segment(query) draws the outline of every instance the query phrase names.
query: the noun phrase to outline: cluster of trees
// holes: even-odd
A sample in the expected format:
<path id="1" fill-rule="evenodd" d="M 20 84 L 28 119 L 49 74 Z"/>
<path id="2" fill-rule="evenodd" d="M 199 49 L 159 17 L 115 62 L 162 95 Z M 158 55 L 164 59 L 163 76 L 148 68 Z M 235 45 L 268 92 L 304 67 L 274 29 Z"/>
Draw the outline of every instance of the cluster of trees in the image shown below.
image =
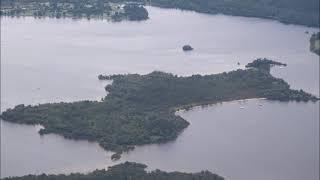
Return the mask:
<path id="1" fill-rule="evenodd" d="M 287 66 L 287 64 L 282 63 L 274 61 L 264 58 L 263 59 L 259 58 L 252 62 L 247 64 L 245 67 L 248 68 L 258 68 L 256 69 L 267 71 L 267 73 L 270 73 L 270 70 L 271 66 Z"/>
<path id="2" fill-rule="evenodd" d="M 122 152 L 130 150 L 136 145 L 167 142 L 175 139 L 183 129 L 187 127 L 189 123 L 175 114 L 176 108 L 188 108 L 197 105 L 204 105 L 224 101 L 251 98 L 266 98 L 276 100 L 296 100 L 300 101 L 317 100 L 317 98 L 303 91 L 299 91 L 291 90 L 288 84 L 281 79 L 273 77 L 268 71 L 262 70 L 258 68 L 251 68 L 244 70 L 239 70 L 212 75 L 194 75 L 187 77 L 179 77 L 175 75 L 156 71 L 146 75 L 133 74 L 106 76 L 105 79 L 112 79 L 113 83 L 105 88 L 109 93 L 101 102 L 89 101 L 85 101 L 70 103 L 61 103 L 43 104 L 35 106 L 31 106 L 19 105 L 12 109 L 7 110 L 0 115 L 2 119 L 11 122 L 29 124 L 41 124 L 46 128 L 40 131 L 41 134 L 56 133 L 68 138 L 93 140 L 98 141 L 101 146 L 107 150 L 115 151 L 117 154 L 113 157 L 117 160 Z M 264 62 L 269 65 L 278 63 L 271 61 Z M 262 60 L 257 60 L 252 64 L 256 64 Z M 101 74 L 100 79 L 104 79 Z"/>
<path id="3" fill-rule="evenodd" d="M 65 17 L 80 18 L 85 17 L 89 19 L 92 18 L 109 18 L 115 21 L 120 21 L 125 19 L 135 21 L 145 20 L 148 19 L 148 13 L 146 9 L 142 6 L 144 4 L 138 2 L 129 4 L 123 4 L 123 2 L 112 1 L 102 0 L 47 0 L 43 1 L 37 0 L 3 0 L 1 5 L 1 15 L 6 16 L 32 16 L 40 18 L 43 17 L 53 17 L 58 18 Z"/>
<path id="4" fill-rule="evenodd" d="M 319 55 L 320 55 L 320 32 L 313 34 L 310 39 L 310 50 L 315 53 Z"/>
<path id="5" fill-rule="evenodd" d="M 163 171 L 157 170 L 150 172 L 145 172 L 146 165 L 137 163 L 125 162 L 125 163 L 109 167 L 107 171 L 105 170 L 97 170 L 92 172 L 88 174 L 79 174 L 81 173 L 66 175 L 48 175 L 44 174 L 36 176 L 37 175 L 31 175 L 20 177 L 15 177 L 5 178 L 2 180 L 104 180 L 108 179 L 117 180 L 225 180 L 221 177 L 208 171 L 204 171 L 197 173 L 188 173 L 174 172 L 168 173 Z"/>
<path id="6" fill-rule="evenodd" d="M 132 4 L 126 4 L 123 9 L 124 9 L 125 14 L 128 18 L 129 20 L 133 21 L 137 21 L 145 19 L 148 19 L 148 12 L 143 6 L 139 6 Z"/>

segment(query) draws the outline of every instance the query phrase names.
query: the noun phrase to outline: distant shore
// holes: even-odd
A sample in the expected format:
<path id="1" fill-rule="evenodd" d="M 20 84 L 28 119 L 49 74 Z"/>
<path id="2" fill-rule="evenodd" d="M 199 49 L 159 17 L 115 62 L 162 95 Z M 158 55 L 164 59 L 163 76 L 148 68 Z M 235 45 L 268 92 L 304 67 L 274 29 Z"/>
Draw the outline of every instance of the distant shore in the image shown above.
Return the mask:
<path id="1" fill-rule="evenodd" d="M 285 24 L 294 24 L 312 27 L 319 27 L 319 1 L 315 0 L 308 0 L 308 2 L 296 0 L 289 1 L 281 0 L 267 3 L 261 0 L 255 0 L 247 3 L 240 0 L 228 1 L 217 1 L 205 0 L 195 3 L 191 0 L 180 1 L 178 0 L 133 0 L 129 1 L 125 0 L 114 1 L 110 0 L 70 1 L 72 0 L 65 1 L 61 0 L 50 1 L 48 0 L 43 1 L 35 0 L 29 1 L 7 0 L 1 0 L 1 15 L 14 17 L 19 16 L 50 17 L 60 18 L 64 17 L 81 18 L 101 18 L 116 21 L 128 20 L 137 21 L 148 19 L 148 12 L 142 5 L 147 5 L 164 8 L 171 8 L 185 10 L 189 10 L 201 13 L 214 14 L 222 14 L 235 16 L 252 17 L 276 20 Z M 130 9 L 126 11 L 125 5 L 129 5 Z"/>
<path id="2" fill-rule="evenodd" d="M 1 16 L 14 17 L 29 16 L 37 18 L 43 18 L 47 17 L 59 19 L 62 18 L 68 18 L 79 19 L 83 18 L 90 19 L 104 19 L 117 22 L 125 20 L 134 21 L 140 21 L 149 19 L 148 12 L 145 8 L 142 3 L 129 3 L 125 2 L 121 3 L 117 3 L 106 1 L 64 1 L 60 0 L 52 1 L 28 1 L 2 0 L 1 3 L 1 9 L 0 14 Z"/>
<path id="3" fill-rule="evenodd" d="M 320 32 L 313 34 L 310 39 L 310 51 L 320 56 Z"/>

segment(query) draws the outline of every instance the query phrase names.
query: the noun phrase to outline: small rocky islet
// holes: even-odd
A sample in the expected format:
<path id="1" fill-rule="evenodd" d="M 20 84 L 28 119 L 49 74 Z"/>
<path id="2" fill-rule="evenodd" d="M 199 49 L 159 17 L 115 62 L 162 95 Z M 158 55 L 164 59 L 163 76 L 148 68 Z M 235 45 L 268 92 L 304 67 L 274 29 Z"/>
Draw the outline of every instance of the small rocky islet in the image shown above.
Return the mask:
<path id="1" fill-rule="evenodd" d="M 183 51 L 191 51 L 195 49 L 190 45 L 184 45 L 182 48 Z"/>

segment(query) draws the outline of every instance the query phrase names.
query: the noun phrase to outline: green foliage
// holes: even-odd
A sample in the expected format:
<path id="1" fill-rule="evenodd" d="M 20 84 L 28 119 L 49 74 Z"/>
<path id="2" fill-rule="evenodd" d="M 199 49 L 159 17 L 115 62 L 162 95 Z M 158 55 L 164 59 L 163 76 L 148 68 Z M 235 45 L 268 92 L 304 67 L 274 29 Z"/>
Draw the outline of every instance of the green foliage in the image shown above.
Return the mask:
<path id="1" fill-rule="evenodd" d="M 1 16 L 33 16 L 38 18 L 45 17 L 51 17 L 60 18 L 64 17 L 81 18 L 85 17 L 89 19 L 92 18 L 103 18 L 110 19 L 114 21 L 121 21 L 127 19 L 127 20 L 136 21 L 144 20 L 148 19 L 148 14 L 147 10 L 143 7 L 141 3 L 132 3 L 129 5 L 124 5 L 123 2 L 100 0 L 34 0 L 1 0 Z"/>
<path id="2" fill-rule="evenodd" d="M 270 72 L 270 68 L 273 66 L 287 66 L 286 64 L 270 60 L 269 60 L 265 58 L 261 59 L 258 59 L 252 62 L 253 63 L 249 63 L 244 67 L 249 68 L 256 68 L 260 70 L 267 71 L 268 73 Z"/>
<path id="3" fill-rule="evenodd" d="M 238 0 L 129 0 L 50 0 L 1 0 L 1 15 L 14 16 L 24 15 L 28 14 L 28 11 L 35 15 L 40 17 L 45 16 L 58 17 L 62 16 L 82 17 L 101 16 L 101 14 L 109 16 L 116 21 L 128 18 L 136 20 L 142 20 L 147 19 L 146 9 L 142 8 L 138 5 L 133 11 L 127 11 L 128 15 L 124 15 L 123 12 L 115 11 L 110 11 L 110 8 L 105 6 L 106 4 L 113 3 L 131 3 L 133 2 L 143 4 L 146 2 L 152 5 L 167 8 L 177 8 L 185 10 L 191 10 L 203 13 L 215 14 L 220 13 L 229 15 L 253 17 L 272 19 L 278 20 L 284 23 L 288 23 L 304 25 L 308 26 L 319 27 L 319 0 Z M 8 7 L 12 7 L 10 11 L 4 9 Z M 49 1 L 49 6 L 44 4 Z M 28 9 L 21 9 L 22 6 Z"/>
<path id="4" fill-rule="evenodd" d="M 187 108 L 197 105 L 205 105 L 225 101 L 252 98 L 264 98 L 287 101 L 292 100 L 305 101 L 318 99 L 316 97 L 302 91 L 291 90 L 288 84 L 281 79 L 276 78 L 270 75 L 270 72 L 259 68 L 251 68 L 246 70 L 239 70 L 213 75 L 194 75 L 187 77 L 179 77 L 172 74 L 160 72 L 155 72 L 145 75 L 131 74 L 125 75 L 99 76 L 100 79 L 113 79 L 113 84 L 104 88 L 110 93 L 101 102 L 85 101 L 70 103 L 61 103 L 43 104 L 36 106 L 31 106 L 19 105 L 2 113 L 1 118 L 4 120 L 17 123 L 32 124 L 41 124 L 46 128 L 40 131 L 41 134 L 53 133 L 60 134 L 67 138 L 95 140 L 105 149 L 114 151 L 119 154 L 124 151 L 130 150 L 136 145 L 167 142 L 176 138 L 183 129 L 187 127 L 189 123 L 180 117 L 175 115 L 175 111 L 179 108 Z M 267 65 L 278 64 L 275 61 L 264 61 Z M 257 60 L 252 63 L 260 62 L 262 60 Z M 113 156 L 117 159 L 119 156 Z"/>
<path id="5" fill-rule="evenodd" d="M 253 0 L 152 0 L 152 5 L 161 7 L 170 8 L 177 8 L 187 10 L 193 10 L 198 12 L 205 13 L 215 14 L 220 13 L 229 15 L 242 16 L 265 18 L 278 20 L 285 23 L 299 24 L 309 26 L 319 27 L 319 0 Z"/>
<path id="6" fill-rule="evenodd" d="M 203 171 L 199 173 L 187 173 L 173 172 L 169 173 L 157 170 L 150 172 L 145 172 L 146 165 L 137 163 L 125 162 L 125 163 L 109 167 L 107 171 L 105 170 L 97 170 L 85 175 L 79 173 L 67 175 L 48 175 L 44 174 L 36 176 L 37 175 L 30 175 L 21 177 L 17 177 L 5 178 L 2 180 L 110 180 L 169 180 L 225 180 L 221 177 L 208 171 Z"/>
<path id="7" fill-rule="evenodd" d="M 315 53 L 319 55 L 320 55 L 320 32 L 313 34 L 310 39 L 310 50 Z"/>
<path id="8" fill-rule="evenodd" d="M 137 5 L 133 4 L 126 4 L 124 7 L 124 11 L 127 16 L 128 16 L 129 20 L 133 21 L 137 21 L 141 20 L 148 19 L 148 11 L 142 6 Z"/>

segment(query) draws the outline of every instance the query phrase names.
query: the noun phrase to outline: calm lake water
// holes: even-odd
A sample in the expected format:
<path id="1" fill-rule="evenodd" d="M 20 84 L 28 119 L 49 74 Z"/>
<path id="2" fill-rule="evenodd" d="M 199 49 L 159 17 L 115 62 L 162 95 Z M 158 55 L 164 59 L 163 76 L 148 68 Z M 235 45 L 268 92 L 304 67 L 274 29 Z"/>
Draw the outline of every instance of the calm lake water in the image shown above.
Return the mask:
<path id="1" fill-rule="evenodd" d="M 309 35 L 304 31 L 314 32 L 319 29 L 290 25 L 284 25 L 277 22 L 252 18 L 246 18 L 217 15 L 213 16 L 184 11 L 153 8 L 149 7 L 150 20 L 143 22 L 129 22 L 113 23 L 104 21 L 61 19 L 1 18 L 1 111 L 19 104 L 36 104 L 50 102 L 71 101 L 88 99 L 97 100 L 106 95 L 104 89 L 105 83 L 97 81 L 97 75 L 101 73 L 109 74 L 120 73 L 148 73 L 156 69 L 181 75 L 218 73 L 244 67 L 245 64 L 259 57 L 267 57 L 287 63 L 287 68 L 273 68 L 272 73 L 276 76 L 285 79 L 293 88 L 305 90 L 314 94 L 319 94 L 319 60 L 317 56 L 309 52 Z M 261 100 L 249 100 L 251 101 L 229 102 L 205 108 L 196 108 L 187 112 L 177 112 L 192 124 L 175 141 L 166 144 L 142 146 L 124 156 L 119 162 L 134 161 L 148 164 L 150 169 L 175 170 L 193 172 L 207 169 L 217 173 L 231 180 L 246 180 L 250 179 L 269 180 L 297 180 L 306 179 L 315 180 L 319 179 L 319 103 L 284 103 Z M 46 135 L 42 137 L 37 134 L 39 127 L 13 124 L 1 121 L 1 177 L 40 173 L 57 173 L 86 172 L 116 164 L 110 160 L 111 153 L 104 151 L 94 142 L 66 140 L 56 135 Z M 196 49 L 189 53 L 183 53 L 181 47 L 185 44 L 190 44 Z"/>

